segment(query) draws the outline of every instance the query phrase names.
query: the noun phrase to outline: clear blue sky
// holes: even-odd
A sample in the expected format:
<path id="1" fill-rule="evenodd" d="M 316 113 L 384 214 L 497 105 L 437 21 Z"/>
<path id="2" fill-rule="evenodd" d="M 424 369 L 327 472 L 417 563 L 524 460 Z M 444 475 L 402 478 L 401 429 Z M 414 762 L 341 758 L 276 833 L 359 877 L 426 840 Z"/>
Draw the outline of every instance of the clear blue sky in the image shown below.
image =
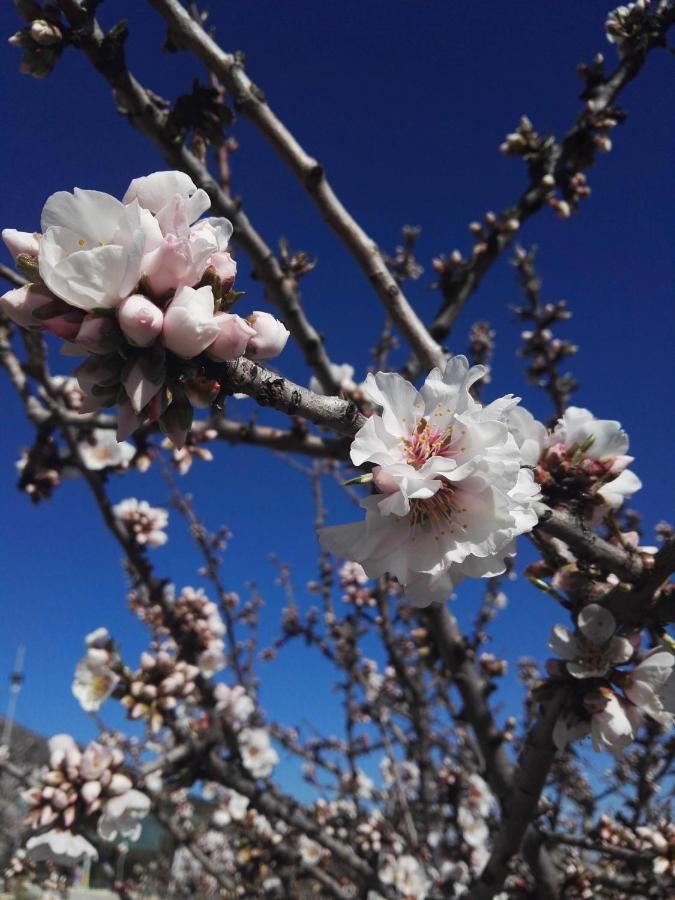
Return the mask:
<path id="1" fill-rule="evenodd" d="M 212 23 L 227 50 L 244 49 L 249 71 L 292 132 L 323 162 L 339 196 L 382 247 L 392 250 L 404 223 L 422 226 L 418 256 L 427 271 L 409 291 L 422 317 L 430 315 L 438 300 L 428 289 L 433 254 L 469 246 L 468 221 L 513 202 L 526 180 L 522 164 L 499 156 L 498 145 L 524 112 L 539 130 L 565 131 L 579 107 L 576 65 L 600 51 L 615 59 L 601 29 L 610 4 L 594 0 L 514 0 L 510 3 L 433 0 L 321 0 L 249 0 L 213 6 Z M 625 425 L 644 487 L 634 503 L 649 526 L 672 513 L 674 428 L 672 410 L 672 332 L 673 60 L 659 51 L 621 98 L 630 118 L 613 133 L 615 149 L 589 173 L 593 196 L 568 223 L 545 211 L 522 229 L 522 242 L 539 244 L 539 267 L 547 299 L 566 298 L 575 317 L 560 333 L 581 345 L 571 364 L 581 385 L 574 402 Z M 14 462 L 30 435 L 12 391 L 0 380 L 4 419 L 0 456 L 1 541 L 3 614 L 0 632 L 0 676 L 4 685 L 19 641 L 27 644 L 27 677 L 17 712 L 21 722 L 44 733 L 67 730 L 84 740 L 93 729 L 69 692 L 84 633 L 104 624 L 120 639 L 127 662 L 134 664 L 146 634 L 126 610 L 117 549 L 101 526 L 82 482 L 65 482 L 51 502 L 35 508 L 15 489 Z M 108 89 L 78 52 L 68 50 L 49 79 L 39 82 L 18 74 L 19 53 L 5 44 L 0 51 L 3 191 L 0 224 L 32 231 L 48 194 L 77 185 L 121 195 L 132 178 L 164 167 L 156 152 L 113 110 Z M 225 521 L 235 533 L 223 569 L 227 586 L 244 594 L 246 579 L 255 578 L 266 598 L 261 635 L 274 634 L 282 599 L 267 552 L 291 564 L 301 602 L 310 603 L 301 588 L 316 573 L 308 488 L 301 477 L 265 452 L 221 446 L 212 465 L 199 464 L 182 482 L 211 528 Z M 317 268 L 302 284 L 307 314 L 326 335 L 328 352 L 336 362 L 353 361 L 363 375 L 381 318 L 378 301 L 287 171 L 246 121 L 234 128 L 241 147 L 233 162 L 234 185 L 250 218 L 271 244 L 281 235 L 319 259 Z M 524 384 L 516 351 L 519 331 L 507 308 L 520 300 L 511 267 L 503 260 L 487 278 L 460 318 L 448 346 L 462 353 L 471 322 L 486 317 L 499 332 L 489 397 L 513 391 L 539 416 L 549 412 L 545 399 Z M 128 62 L 142 82 L 170 99 L 187 90 L 201 67 L 185 54 L 162 55 L 163 26 L 144 2 L 107 1 L 99 10 L 105 25 L 129 17 Z M 288 723 L 310 720 L 326 731 L 338 726 L 330 674 L 316 660 L 286 652 L 262 696 L 270 710 Z M 510 609 L 501 617 L 493 648 L 513 661 L 525 653 L 542 659 L 553 613 L 549 601 L 520 581 L 510 587 Z M 182 584 L 196 582 L 197 557 L 183 540 L 184 526 L 173 513 L 168 546 L 152 554 L 158 571 Z M 134 495 L 162 504 L 166 491 L 155 473 L 112 479 L 113 499 Z M 238 288 L 246 289 L 245 309 L 262 306 L 260 287 L 248 279 L 249 264 L 241 257 Z M 279 362 L 286 374 L 306 384 L 309 376 L 297 352 L 290 349 Z M 1 32 L 9 35 L 19 23 L 6 3 L 0 16 Z M 330 520 L 345 521 L 352 511 L 331 495 Z M 476 590 L 467 587 L 453 609 L 461 618 Z M 519 701 L 515 687 L 503 694 L 510 709 Z M 307 667 L 312 667 L 312 691 L 307 692 Z"/>

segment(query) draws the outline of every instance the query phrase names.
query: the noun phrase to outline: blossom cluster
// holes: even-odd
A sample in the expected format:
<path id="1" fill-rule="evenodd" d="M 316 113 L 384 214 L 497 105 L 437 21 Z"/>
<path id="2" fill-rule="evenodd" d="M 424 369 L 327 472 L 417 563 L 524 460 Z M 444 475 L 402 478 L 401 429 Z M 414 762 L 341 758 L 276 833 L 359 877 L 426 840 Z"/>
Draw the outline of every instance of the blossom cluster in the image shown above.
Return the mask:
<path id="1" fill-rule="evenodd" d="M 134 541 L 142 546 L 156 548 L 163 545 L 168 539 L 167 535 L 163 529 L 168 526 L 168 514 L 166 510 L 156 507 L 151 507 L 147 501 L 134 498 L 126 498 L 112 508 L 117 519 L 123 526 Z"/>
<path id="2" fill-rule="evenodd" d="M 596 419 L 588 409 L 569 407 L 551 433 L 509 394 L 484 406 L 473 397 L 471 387 L 486 374 L 485 366 L 470 366 L 464 357 L 454 357 L 443 371 L 433 369 L 420 390 L 393 372 L 367 376 L 363 392 L 381 413 L 372 414 L 351 443 L 351 459 L 355 466 L 370 465 L 372 472 L 354 480 L 371 484 L 374 492 L 360 502 L 366 513 L 365 521 L 322 529 L 321 538 L 323 549 L 359 564 L 368 577 L 395 576 L 416 606 L 444 600 L 464 577 L 490 577 L 503 573 L 515 551 L 515 538 L 536 526 L 542 501 L 549 506 L 577 510 L 592 527 L 608 512 L 619 508 L 642 484 L 629 469 L 628 438 L 617 421 Z M 351 602 L 368 602 L 355 584 L 348 595 Z"/>
<path id="3" fill-rule="evenodd" d="M 76 188 L 73 193 L 59 192 L 48 198 L 41 215 L 41 234 L 4 229 L 1 235 L 17 264 L 29 279 L 29 283 L 0 297 L 0 309 L 21 328 L 47 330 L 65 341 L 64 352 L 88 357 L 74 372 L 85 395 L 80 410 L 87 413 L 110 405 L 118 406 L 118 438 L 122 440 L 144 423 L 157 421 L 177 447 L 183 444 L 192 419 L 192 406 L 208 407 L 220 393 L 221 383 L 209 376 L 208 363 L 234 359 L 245 354 L 256 360 L 279 355 L 290 333 L 271 314 L 254 310 L 246 319 L 228 311 L 237 296 L 231 291 L 237 266 L 227 249 L 233 226 L 226 218 L 199 218 L 210 208 L 210 198 L 184 172 L 158 172 L 132 181 L 121 201 L 105 193 Z"/>
<path id="4" fill-rule="evenodd" d="M 627 454 L 629 440 L 618 421 L 596 419 L 588 409 L 569 406 L 550 434 L 527 410 L 516 408 L 509 415 L 510 426 L 520 448 L 524 463 L 534 468 L 535 478 L 540 486 L 544 502 L 551 507 L 572 509 L 581 512 L 589 525 L 595 525 L 608 510 L 617 509 L 641 487 L 640 479 L 627 468 L 634 459 Z"/>
<path id="5" fill-rule="evenodd" d="M 341 557 L 360 563 L 368 576 L 374 578 L 388 573 L 396 577 L 415 605 L 424 606 L 435 600 L 443 601 L 464 577 L 494 576 L 506 570 L 506 559 L 515 553 L 514 537 L 532 529 L 539 521 L 533 505 L 540 495 L 531 470 L 524 466 L 508 417 L 519 401 L 509 395 L 484 406 L 472 397 L 471 386 L 486 374 L 485 366 L 470 366 L 464 356 L 452 358 L 443 372 L 434 368 L 420 390 L 393 372 L 368 376 L 363 388 L 367 396 L 383 413 L 372 415 L 357 434 L 350 449 L 353 465 L 371 464 L 372 474 L 359 480 L 371 482 L 377 491 L 360 502 L 367 514 L 364 522 L 326 528 L 320 533 L 323 548 Z"/>
<path id="6" fill-rule="evenodd" d="M 96 859 L 98 854 L 94 846 L 81 835 L 72 831 L 73 826 L 82 827 L 83 822 L 96 820 L 96 829 L 99 837 L 106 841 L 114 841 L 120 838 L 136 842 L 141 832 L 141 822 L 150 809 L 150 800 L 145 794 L 135 789 L 131 780 L 123 771 L 124 754 L 113 742 L 91 741 L 82 752 L 69 735 L 61 734 L 49 739 L 49 766 L 41 773 L 38 785 L 25 791 L 22 796 L 29 808 L 25 822 L 40 832 L 27 840 L 26 856 L 33 861 L 49 859 L 65 866 L 73 866 L 87 858 Z"/>
<path id="7" fill-rule="evenodd" d="M 554 626 L 548 644 L 558 659 L 549 662 L 549 672 L 558 678 L 567 677 L 576 681 L 579 688 L 575 693 L 572 702 L 558 720 L 554 732 L 554 739 L 559 747 L 590 733 L 593 749 L 618 754 L 635 738 L 636 731 L 646 717 L 670 729 L 675 723 L 675 654 L 665 646 L 658 646 L 639 657 L 640 631 L 621 633 L 611 612 L 599 604 L 591 603 L 583 608 L 577 618 L 577 629 L 573 632 L 561 625 Z M 633 662 L 632 668 L 620 668 Z"/>

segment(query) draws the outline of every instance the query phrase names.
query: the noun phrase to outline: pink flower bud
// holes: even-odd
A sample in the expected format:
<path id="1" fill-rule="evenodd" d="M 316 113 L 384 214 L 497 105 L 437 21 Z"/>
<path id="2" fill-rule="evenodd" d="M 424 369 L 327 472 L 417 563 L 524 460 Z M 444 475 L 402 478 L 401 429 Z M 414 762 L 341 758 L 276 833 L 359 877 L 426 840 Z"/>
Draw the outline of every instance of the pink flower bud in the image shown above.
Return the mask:
<path id="1" fill-rule="evenodd" d="M 54 301 L 54 297 L 34 285 L 26 285 L 9 291 L 0 298 L 0 309 L 13 322 L 21 327 L 34 329 L 43 327 L 43 321 L 33 314 Z"/>
<path id="2" fill-rule="evenodd" d="M 223 294 L 230 290 L 235 280 L 237 268 L 237 263 L 228 252 L 219 252 L 212 254 L 208 261 L 207 267 L 212 265 L 221 281 Z"/>
<path id="3" fill-rule="evenodd" d="M 150 288 L 156 296 L 162 296 L 168 292 L 178 289 L 182 285 L 191 285 L 198 281 L 202 274 L 194 264 L 190 246 L 187 240 L 177 237 L 173 234 L 168 234 L 158 248 L 148 253 L 144 259 L 143 270 Z"/>
<path id="4" fill-rule="evenodd" d="M 247 348 L 247 355 L 252 359 L 267 359 L 279 355 L 285 347 L 290 333 L 281 322 L 269 313 L 258 311 L 254 311 L 247 317 L 246 321 L 255 330 L 255 336 L 250 339 Z"/>
<path id="5" fill-rule="evenodd" d="M 99 781 L 87 781 L 82 787 L 80 792 L 83 800 L 88 806 L 98 798 L 101 793 L 102 787 Z"/>
<path id="6" fill-rule="evenodd" d="M 20 255 L 37 257 L 38 253 L 40 235 L 36 233 L 24 232 L 18 231 L 14 229 L 6 228 L 2 230 L 2 238 L 14 260 Z"/>
<path id="7" fill-rule="evenodd" d="M 163 321 L 163 315 L 160 309 L 147 298 L 139 294 L 133 294 L 122 301 L 117 308 L 117 314 L 120 327 L 129 342 L 137 346 L 145 347 L 152 343 L 161 333 Z"/>
<path id="8" fill-rule="evenodd" d="M 74 341 L 79 331 L 85 315 L 83 311 L 70 307 L 64 312 L 44 320 L 44 328 L 55 336 L 67 341 Z"/>
<path id="9" fill-rule="evenodd" d="M 115 773 L 112 778 L 109 787 L 109 792 L 115 795 L 120 795 L 125 793 L 130 790 L 133 786 L 132 782 L 129 777 L 121 773 Z"/>
<path id="10" fill-rule="evenodd" d="M 36 19 L 31 23 L 30 32 L 31 37 L 39 46 L 47 46 L 59 43 L 62 39 L 62 34 L 58 26 L 43 19 Z"/>
<path id="11" fill-rule="evenodd" d="M 179 289 L 165 312 L 162 334 L 162 341 L 167 348 L 179 356 L 185 358 L 192 358 L 198 356 L 218 337 L 219 327 L 214 318 L 214 306 L 212 289 L 208 286 L 196 289 L 186 286 Z"/>
<path id="12" fill-rule="evenodd" d="M 241 356 L 245 353 L 250 340 L 256 336 L 256 331 L 243 319 L 236 314 L 221 313 L 214 316 L 219 328 L 219 333 L 214 342 L 207 348 L 206 353 L 211 359 L 219 361 L 235 359 Z"/>
<path id="13" fill-rule="evenodd" d="M 75 343 L 81 346 L 91 354 L 106 354 L 115 350 L 122 342 L 122 336 L 114 320 L 109 317 L 89 313 L 85 315 L 75 338 Z"/>

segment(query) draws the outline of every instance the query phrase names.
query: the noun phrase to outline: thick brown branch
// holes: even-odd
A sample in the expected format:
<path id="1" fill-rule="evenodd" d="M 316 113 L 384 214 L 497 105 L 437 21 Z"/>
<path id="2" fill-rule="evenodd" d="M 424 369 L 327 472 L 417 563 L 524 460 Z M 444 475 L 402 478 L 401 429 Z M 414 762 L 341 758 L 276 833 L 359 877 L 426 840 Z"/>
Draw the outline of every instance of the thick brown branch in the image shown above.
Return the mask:
<path id="1" fill-rule="evenodd" d="M 529 732 L 517 763 L 513 779 L 513 786 L 496 835 L 491 856 L 471 894 L 472 900 L 490 900 L 500 889 L 508 872 L 509 861 L 514 854 L 518 852 L 526 832 L 536 813 L 537 805 L 556 751 L 551 735 L 564 698 L 563 692 L 559 692 L 546 700 L 540 717 Z"/>

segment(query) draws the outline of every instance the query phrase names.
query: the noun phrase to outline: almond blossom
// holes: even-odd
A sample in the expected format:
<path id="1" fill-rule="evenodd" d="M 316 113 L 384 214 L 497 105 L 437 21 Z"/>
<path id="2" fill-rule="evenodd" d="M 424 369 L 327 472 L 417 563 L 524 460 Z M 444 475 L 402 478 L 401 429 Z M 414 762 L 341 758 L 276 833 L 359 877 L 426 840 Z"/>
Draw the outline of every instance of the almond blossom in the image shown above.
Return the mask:
<path id="1" fill-rule="evenodd" d="M 343 558 L 359 562 L 371 579 L 388 573 L 396 577 L 416 606 L 444 600 L 463 577 L 488 577 L 505 571 L 505 559 L 515 553 L 514 537 L 532 529 L 538 520 L 532 504 L 539 494 L 530 470 L 522 467 L 521 455 L 505 416 L 519 401 L 509 395 L 484 406 L 473 399 L 469 388 L 487 372 L 483 366 L 470 367 L 465 357 L 454 357 L 442 372 L 436 368 L 430 373 L 420 391 L 395 373 L 370 374 L 363 385 L 367 397 L 383 411 L 370 417 L 352 442 L 351 457 L 354 465 L 373 464 L 372 480 L 377 492 L 360 502 L 366 513 L 366 521 L 323 529 L 320 542 L 325 549 Z"/>
<path id="2" fill-rule="evenodd" d="M 117 442 L 113 430 L 107 429 L 94 429 L 87 435 L 87 439 L 80 442 L 79 447 L 80 456 L 86 467 L 92 471 L 98 471 L 109 468 L 126 468 L 137 453 L 133 445 L 125 441 Z"/>
<path id="3" fill-rule="evenodd" d="M 673 726 L 675 722 L 675 654 L 662 648 L 655 648 L 630 672 L 625 674 L 621 681 L 621 686 L 626 696 L 641 712 L 665 726 Z"/>
<path id="4" fill-rule="evenodd" d="M 549 648 L 559 657 L 566 660 L 565 666 L 570 675 L 576 678 L 600 677 L 605 675 L 612 666 L 627 662 L 634 653 L 634 645 L 626 638 L 616 635 L 616 622 L 612 614 L 608 610 L 597 604 L 590 604 L 583 608 L 577 619 L 578 632 L 574 635 L 565 627 L 559 624 L 553 627 L 548 643 Z"/>
<path id="5" fill-rule="evenodd" d="M 268 732 L 262 728 L 248 728 L 241 731 L 239 735 L 239 746 L 243 764 L 255 778 L 266 777 L 270 775 L 274 767 L 279 761 L 278 755 L 271 744 Z"/>
<path id="6" fill-rule="evenodd" d="M 96 712 L 111 695 L 119 681 L 119 677 L 113 672 L 109 665 L 110 657 L 106 650 L 90 647 L 83 658 L 78 662 L 72 687 L 72 692 L 85 712 Z"/>
<path id="7" fill-rule="evenodd" d="M 106 193 L 76 188 L 72 194 L 64 191 L 51 195 L 43 209 L 41 219 L 42 238 L 39 243 L 38 260 L 40 277 L 52 292 L 70 305 L 86 311 L 113 308 L 125 297 L 130 294 L 140 278 L 142 258 L 146 242 L 144 227 L 149 224 L 137 203 L 126 205 Z"/>
<path id="8" fill-rule="evenodd" d="M 411 855 L 405 854 L 395 858 L 389 858 L 378 873 L 381 883 L 392 885 L 405 900 L 424 900 L 428 893 L 431 884 L 421 864 Z"/>
<path id="9" fill-rule="evenodd" d="M 149 506 L 147 501 L 128 498 L 113 506 L 113 511 L 118 520 L 123 524 L 131 536 L 137 543 L 154 548 L 161 546 L 169 539 L 163 529 L 168 525 L 168 514 L 166 510 Z"/>
<path id="10" fill-rule="evenodd" d="M 97 830 L 100 837 L 109 842 L 115 841 L 118 837 L 135 842 L 140 837 L 142 828 L 142 820 L 150 810 L 150 799 L 140 791 L 131 789 L 114 798 L 108 800 L 98 821 Z"/>
<path id="11" fill-rule="evenodd" d="M 552 506 L 560 506 L 583 495 L 589 498 L 585 513 L 591 524 L 595 524 L 608 508 L 617 509 L 642 486 L 640 480 L 627 468 L 634 458 L 626 454 L 629 444 L 628 437 L 618 421 L 596 419 L 589 410 L 578 407 L 568 407 L 550 434 L 530 413 L 517 406 L 508 413 L 509 427 L 520 448 L 524 464 L 534 468 L 536 481 L 541 485 L 544 502 Z"/>
<path id="12" fill-rule="evenodd" d="M 230 293 L 237 265 L 227 250 L 233 227 L 227 219 L 215 217 L 200 218 L 210 207 L 209 195 L 182 172 L 168 170 L 133 180 L 121 201 L 105 193 L 77 188 L 72 193 L 60 192 L 50 196 L 42 212 L 42 235 L 3 229 L 3 240 L 32 283 L 5 293 L 0 299 L 1 310 L 21 328 L 47 331 L 63 340 L 65 354 L 88 356 L 75 372 L 84 396 L 81 412 L 94 412 L 106 406 L 118 406 L 118 440 L 123 440 L 146 422 L 158 422 L 169 439 L 179 448 L 184 445 L 192 420 L 192 407 L 210 407 L 222 389 L 209 370 L 213 363 L 245 355 L 264 360 L 282 352 L 290 332 L 270 313 L 255 311 L 246 319 L 228 311 L 237 296 Z M 195 390 L 195 384 L 209 383 L 209 391 Z"/>
<path id="13" fill-rule="evenodd" d="M 82 863 L 85 859 L 96 860 L 98 856 L 98 852 L 92 844 L 79 834 L 75 834 L 68 830 L 55 829 L 30 837 L 26 843 L 25 847 L 27 858 L 35 862 L 48 860 L 65 867 L 74 867 Z"/>

